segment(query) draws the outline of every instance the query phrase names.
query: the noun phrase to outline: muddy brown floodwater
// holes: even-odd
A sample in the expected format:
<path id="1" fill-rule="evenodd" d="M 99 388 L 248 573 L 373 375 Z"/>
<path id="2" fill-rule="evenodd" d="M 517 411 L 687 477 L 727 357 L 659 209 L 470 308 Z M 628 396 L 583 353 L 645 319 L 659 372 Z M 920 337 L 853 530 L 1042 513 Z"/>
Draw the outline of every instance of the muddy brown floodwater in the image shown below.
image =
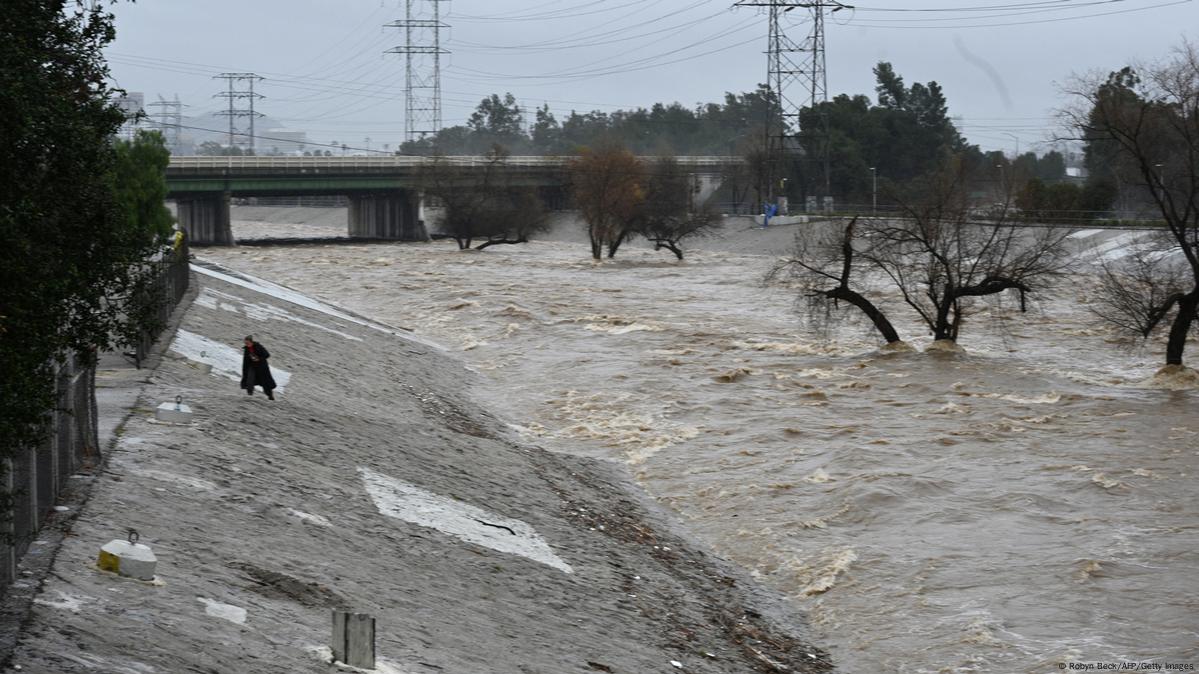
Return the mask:
<path id="1" fill-rule="evenodd" d="M 578 243 L 540 242 L 467 253 L 442 243 L 205 250 L 199 254 L 419 333 L 452 348 L 483 377 L 477 397 L 533 441 L 551 449 L 625 461 L 645 490 L 674 509 L 694 533 L 807 610 L 820 642 L 845 672 L 1057 672 L 1058 662 L 1131 660 L 1199 663 L 1199 393 L 1146 388 L 1141 383 L 1158 367 L 1160 348 L 1130 352 L 1099 326 L 1074 294 L 1087 286 L 1085 279 L 1072 284 L 1067 298 L 1020 317 L 998 308 L 984 313 L 962 331 L 967 354 L 880 353 L 872 335 L 858 327 L 822 340 L 801 328 L 789 290 L 760 284 L 770 256 L 695 251 L 682 263 L 641 248 L 625 247 L 616 260 L 594 265 Z M 916 346 L 928 344 L 914 324 L 900 322 Z"/>

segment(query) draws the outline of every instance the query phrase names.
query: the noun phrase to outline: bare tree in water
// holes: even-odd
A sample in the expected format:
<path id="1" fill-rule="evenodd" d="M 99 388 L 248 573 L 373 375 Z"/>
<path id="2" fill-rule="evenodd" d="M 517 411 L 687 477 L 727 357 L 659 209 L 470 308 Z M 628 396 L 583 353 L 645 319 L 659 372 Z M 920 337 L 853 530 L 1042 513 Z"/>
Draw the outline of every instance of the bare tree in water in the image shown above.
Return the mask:
<path id="1" fill-rule="evenodd" d="M 843 301 L 861 310 L 889 344 L 900 340 L 889 318 L 861 291 L 874 278 L 898 291 L 904 303 L 917 315 L 938 342 L 956 342 L 967 318 L 979 309 L 978 300 L 985 298 L 997 302 L 1005 293 L 1017 295 L 1021 312 L 1026 311 L 1028 298 L 1049 288 L 1055 278 L 1067 271 L 1069 258 L 1065 243 L 1069 230 L 1024 228 L 1006 216 L 1006 211 L 993 212 L 985 222 L 973 217 L 966 173 L 955 159 L 931 176 L 916 181 L 894 199 L 901 207 L 896 218 L 860 223 L 854 218 L 838 234 L 813 228 L 800 231 L 792 255 L 775 270 L 786 270 L 792 281 L 797 281 L 810 311 L 821 310 L 830 320 L 840 315 L 828 310 Z"/>
<path id="2" fill-rule="evenodd" d="M 1169 324 L 1165 367 L 1181 369 L 1187 337 L 1199 327 L 1199 52 L 1193 44 L 1184 41 L 1166 60 L 1140 68 L 1127 67 L 1104 78 L 1088 77 L 1077 78 L 1070 92 L 1080 104 L 1077 109 L 1065 111 L 1066 118 L 1088 144 L 1088 149 L 1105 150 L 1123 185 L 1139 191 L 1161 214 L 1166 226 L 1161 239 L 1134 248 L 1122 260 L 1105 262 L 1101 272 L 1101 296 L 1096 313 L 1111 324 L 1146 338 Z"/>
<path id="3" fill-rule="evenodd" d="M 497 143 L 487 154 L 483 166 L 479 167 L 463 164 L 449 157 L 436 157 L 422 172 L 421 178 L 424 189 L 441 203 L 444 213 L 441 231 L 455 240 L 460 250 L 469 249 L 476 239 L 485 239 L 475 249 L 481 250 L 493 245 L 526 243 L 530 235 L 548 228 L 547 213 L 535 188 L 513 184 L 512 173 L 506 164 L 510 153 Z"/>
<path id="4" fill-rule="evenodd" d="M 804 229 L 797 234 L 793 250 L 787 258 L 779 260 L 768 274 L 768 280 L 787 280 L 796 287 L 810 324 L 823 331 L 844 317 L 838 312 L 844 306 L 857 308 L 870 320 L 874 328 L 888 344 L 901 342 L 898 333 L 884 313 L 854 285 L 860 282 L 861 270 L 855 268 L 855 261 L 860 266 L 864 263 L 855 259 L 856 247 L 864 243 L 858 239 L 858 218 L 854 217 L 847 224 L 831 223 L 818 223 Z"/>
<path id="5" fill-rule="evenodd" d="M 655 250 L 669 249 L 679 261 L 684 259 L 683 240 L 709 235 L 722 227 L 722 217 L 720 213 L 706 204 L 698 206 L 694 204 L 695 189 L 690 175 L 685 173 L 673 157 L 663 157 L 648 167 L 645 190 L 645 195 L 634 230 L 653 244 Z"/>
<path id="6" fill-rule="evenodd" d="M 586 225 L 593 259 L 600 260 L 606 245 L 608 258 L 614 257 L 617 250 L 634 232 L 645 195 L 643 184 L 644 168 L 636 156 L 621 146 L 605 145 L 595 149 L 585 148 L 570 166 L 574 202 Z"/>
<path id="7" fill-rule="evenodd" d="M 896 196 L 900 218 L 881 221 L 871 229 L 871 244 L 863 256 L 889 280 L 937 340 L 956 342 L 966 318 L 977 311 L 980 297 L 997 301 L 1010 290 L 1017 296 L 1021 313 L 1026 311 L 1029 297 L 1050 289 L 1055 278 L 1069 270 L 1068 229 L 1022 227 L 1006 208 L 991 212 L 985 222 L 973 217 L 966 170 L 955 159 L 941 170 L 911 185 L 907 195 Z"/>

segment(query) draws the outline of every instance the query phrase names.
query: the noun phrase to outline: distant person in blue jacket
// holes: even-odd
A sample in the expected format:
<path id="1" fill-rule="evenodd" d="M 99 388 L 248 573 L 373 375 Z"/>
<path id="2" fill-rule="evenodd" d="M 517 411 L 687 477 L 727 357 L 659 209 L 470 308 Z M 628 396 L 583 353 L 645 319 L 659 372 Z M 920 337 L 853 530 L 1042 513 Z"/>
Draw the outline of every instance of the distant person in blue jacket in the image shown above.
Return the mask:
<path id="1" fill-rule="evenodd" d="M 762 228 L 768 228 L 770 218 L 776 215 L 778 211 L 778 207 L 777 204 L 772 204 L 768 202 L 763 202 L 763 223 Z"/>

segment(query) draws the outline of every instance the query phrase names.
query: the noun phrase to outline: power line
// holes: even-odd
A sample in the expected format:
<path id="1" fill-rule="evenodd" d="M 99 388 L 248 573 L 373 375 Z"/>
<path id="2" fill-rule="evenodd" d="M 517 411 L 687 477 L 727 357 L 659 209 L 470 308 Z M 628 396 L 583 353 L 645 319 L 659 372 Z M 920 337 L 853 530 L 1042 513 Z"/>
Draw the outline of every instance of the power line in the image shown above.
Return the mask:
<path id="1" fill-rule="evenodd" d="M 1090 0 L 1079 4 L 1073 0 L 1038 0 L 1031 2 L 1026 2 L 998 5 L 991 5 L 971 7 L 914 8 L 876 7 L 862 6 L 858 5 L 853 8 L 858 11 L 886 12 L 891 13 L 919 13 L 930 12 L 937 13 L 1012 10 L 1051 7 L 1076 7 L 1109 2 L 1121 2 L 1125 0 Z"/>
<path id="2" fill-rule="evenodd" d="M 953 23 L 933 25 L 911 25 L 894 20 L 876 19 L 866 19 L 870 23 L 865 23 L 854 20 L 846 22 L 841 25 L 851 25 L 858 28 L 905 29 L 933 29 L 990 28 L 1046 24 L 1080 20 L 1084 19 L 1132 13 L 1190 3 L 1194 0 L 1175 0 L 1171 2 L 1165 2 L 1127 9 L 1104 12 L 1099 12 L 1052 18 L 986 23 L 967 23 L 963 24 Z M 979 17 L 962 17 L 962 20 L 974 20 Z"/>

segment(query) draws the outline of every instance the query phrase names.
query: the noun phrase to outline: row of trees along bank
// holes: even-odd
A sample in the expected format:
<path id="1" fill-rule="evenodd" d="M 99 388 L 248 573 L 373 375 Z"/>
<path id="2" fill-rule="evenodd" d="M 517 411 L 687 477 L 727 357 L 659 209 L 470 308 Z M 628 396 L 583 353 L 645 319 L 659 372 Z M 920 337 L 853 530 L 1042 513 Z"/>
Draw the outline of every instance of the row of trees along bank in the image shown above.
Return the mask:
<path id="1" fill-rule="evenodd" d="M 1084 187 L 1067 180 L 1065 159 L 1058 151 L 1008 158 L 1001 152 L 984 152 L 964 138 L 951 119 L 946 95 L 936 81 L 906 84 L 890 63 L 881 61 L 874 69 L 876 84 L 874 96 L 841 94 L 826 103 L 801 110 L 802 130 L 786 157 L 776 156 L 767 141 L 768 136 L 795 133 L 783 120 L 776 96 L 763 84 L 753 92 L 727 93 L 723 101 L 686 107 L 676 102 L 628 110 L 571 112 L 560 121 L 546 105 L 533 111 L 533 123 L 525 125 L 529 111 L 510 94 L 494 94 L 482 99 L 465 124 L 445 128 L 431 137 L 404 144 L 399 153 L 423 155 L 487 155 L 496 144 L 517 155 L 574 155 L 587 148 L 617 145 L 641 156 L 723 155 L 743 157 L 744 163 L 726 176 L 724 191 L 716 198 L 731 212 L 754 212 L 770 193 L 789 197 L 793 203 L 803 203 L 805 195 L 826 195 L 821 162 L 811 161 L 828 148 L 830 172 L 827 191 L 839 204 L 864 205 L 873 203 L 875 176 L 882 186 L 900 185 L 936 170 L 946 155 L 958 155 L 977 199 L 1008 189 L 1019 194 L 1026 183 L 1036 183 L 1022 199 L 1024 207 L 1060 221 L 1091 219 L 1109 210 L 1119 186 L 1101 167 L 1102 157 L 1088 155 L 1088 164 L 1096 178 Z M 883 189 L 881 207 L 897 206 Z"/>
<path id="2" fill-rule="evenodd" d="M 167 152 L 158 134 L 142 134 L 130 143 L 114 139 L 125 116 L 112 102 L 116 97 L 101 50 L 116 37 L 108 3 L 14 0 L 0 14 L 0 161 L 0 381 L 0 471 L 9 471 L 12 457 L 24 448 L 38 446 L 48 431 L 45 421 L 55 402 L 54 365 L 75 357 L 94 362 L 96 353 L 132 343 L 147 329 L 151 313 L 132 303 L 154 285 L 154 270 L 148 262 L 163 253 L 173 220 L 164 205 Z"/>
<path id="3" fill-rule="evenodd" d="M 697 203 L 693 179 L 672 156 L 649 161 L 639 159 L 626 148 L 607 142 L 594 149 L 584 147 L 571 162 L 561 178 L 585 224 L 594 259 L 614 257 L 622 244 L 640 236 L 654 244 L 655 250 L 668 250 L 681 260 L 684 256 L 684 240 L 713 232 L 721 226 L 721 214 L 710 205 Z M 548 229 L 548 215 L 543 197 L 535 187 L 520 184 L 520 175 L 504 166 L 509 156 L 506 148 L 495 144 L 486 154 L 483 166 L 477 170 L 457 163 L 453 157 L 438 156 L 423 171 L 421 181 L 426 194 L 442 211 L 440 231 L 457 242 L 459 249 L 474 247 L 481 250 L 493 245 L 526 243 L 531 235 Z"/>
<path id="4" fill-rule="evenodd" d="M 1053 295 L 1057 279 L 1075 269 L 1075 257 L 1066 244 L 1070 229 L 1025 227 L 1011 207 L 1012 193 L 1009 189 L 1000 208 L 980 220 L 970 195 L 972 161 L 959 153 L 944 159 L 931 174 L 888 189 L 900 217 L 858 219 L 800 229 L 793 252 L 774 267 L 770 278 L 789 282 L 798 289 L 807 320 L 818 329 L 857 314 L 864 315 L 888 344 L 902 345 L 901 336 L 872 295 L 876 279 L 893 288 L 940 345 L 953 345 L 982 301 L 1013 297 L 1023 313 L 1032 297 Z M 1100 283 L 1088 305 L 1099 320 L 1142 338 L 1166 332 L 1165 372 L 1183 372 L 1183 356 L 1188 337 L 1199 335 L 1199 51 L 1186 42 L 1163 61 L 1117 71 L 1104 78 L 1077 78 L 1071 90 L 1076 105 L 1065 113 L 1092 157 L 1102 157 L 1103 178 L 1156 207 L 1165 225 L 1134 242 L 1119 255 L 1098 259 Z"/>

